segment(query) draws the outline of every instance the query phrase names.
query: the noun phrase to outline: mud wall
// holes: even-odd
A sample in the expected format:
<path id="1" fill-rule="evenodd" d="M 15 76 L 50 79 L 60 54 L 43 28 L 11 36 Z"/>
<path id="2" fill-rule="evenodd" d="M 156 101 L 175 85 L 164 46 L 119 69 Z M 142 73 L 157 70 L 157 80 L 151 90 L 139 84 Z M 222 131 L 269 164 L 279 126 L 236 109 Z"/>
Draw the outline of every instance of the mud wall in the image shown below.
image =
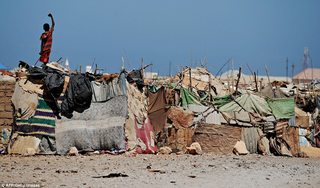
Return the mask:
<path id="1" fill-rule="evenodd" d="M 15 85 L 15 81 L 13 80 L 0 80 L 0 126 L 11 126 L 13 122 L 13 108 L 11 104 L 11 98 L 13 94 Z"/>

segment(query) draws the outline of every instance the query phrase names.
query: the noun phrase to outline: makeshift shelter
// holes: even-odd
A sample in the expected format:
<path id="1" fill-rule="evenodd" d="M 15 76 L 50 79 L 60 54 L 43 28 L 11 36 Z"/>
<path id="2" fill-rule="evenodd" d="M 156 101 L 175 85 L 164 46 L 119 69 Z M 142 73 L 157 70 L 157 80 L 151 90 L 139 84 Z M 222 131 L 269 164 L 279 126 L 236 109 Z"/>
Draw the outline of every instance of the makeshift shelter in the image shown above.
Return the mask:
<path id="1" fill-rule="evenodd" d="M 182 85 L 185 89 L 190 87 L 195 88 L 198 90 L 210 92 L 211 96 L 222 96 L 226 95 L 226 89 L 222 82 L 213 76 L 206 68 L 201 67 L 198 67 L 194 68 L 186 68 L 182 71 L 181 76 L 181 81 Z M 208 87 L 210 86 L 211 88 Z"/>
<path id="2" fill-rule="evenodd" d="M 21 66 L 17 74 L 19 77 L 16 86 L 12 101 L 15 107 L 15 121 L 13 134 L 8 151 L 15 154 L 36 153 L 41 153 L 48 154 L 55 153 L 64 155 L 68 153 L 70 148 L 75 147 L 81 152 L 85 152 L 99 150 L 105 150 L 116 153 L 122 152 L 128 150 L 135 150 L 139 153 L 155 153 L 157 149 L 154 140 L 153 128 L 147 113 L 147 97 L 133 85 L 129 84 L 127 80 L 131 80 L 123 70 L 119 75 L 105 75 L 100 76 L 85 74 L 71 74 L 58 64 L 50 64 L 42 69 L 35 67 L 25 66 Z"/>
<path id="3" fill-rule="evenodd" d="M 226 104 L 219 108 L 220 111 L 223 112 L 235 112 L 244 111 L 252 113 L 256 113 L 260 115 L 261 116 L 265 116 L 272 115 L 272 113 L 271 109 L 265 99 L 262 98 L 254 94 L 246 93 L 245 93 L 231 102 Z"/>
<path id="4" fill-rule="evenodd" d="M 52 93 L 48 92 L 43 79 L 50 72 L 44 72 L 41 68 L 27 66 L 28 68 L 20 66 L 20 68 L 17 73 L 18 76 L 13 95 L 11 99 L 14 109 L 14 116 L 15 122 L 13 126 L 12 136 L 10 142 L 8 149 L 8 153 L 13 154 L 24 154 L 31 150 L 35 153 L 39 153 L 50 154 L 55 153 L 56 149 L 55 142 L 55 131 L 57 108 L 57 102 L 53 97 Z"/>
<path id="5" fill-rule="evenodd" d="M 91 104 L 90 108 L 81 113 L 74 112 L 73 117 L 69 119 L 64 117 L 60 120 L 57 120 L 56 136 L 57 144 L 57 154 L 66 154 L 71 147 L 76 147 L 79 151 L 84 151 L 107 150 L 120 152 L 125 150 L 125 141 L 124 126 L 128 113 L 128 105 L 126 93 L 126 82 L 124 74 L 121 74 L 119 78 L 115 78 L 107 83 L 100 84 L 100 87 L 95 86 L 93 90 L 93 99 L 94 103 Z M 100 96 L 99 99 L 97 102 L 97 96 Z M 95 84 L 93 80 L 91 84 Z"/>
<path id="6" fill-rule="evenodd" d="M 93 88 L 93 102 L 90 108 L 81 113 L 75 113 L 71 119 L 63 118 L 58 121 L 56 136 L 57 142 L 57 150 L 59 154 L 66 154 L 70 147 L 75 147 L 81 151 L 107 150 L 117 153 L 135 149 L 139 153 L 155 153 L 156 151 L 153 129 L 147 114 L 147 97 L 132 85 L 129 84 L 126 80 L 125 74 L 121 73 L 119 77 L 108 80 L 98 86 L 97 83 L 92 82 Z"/>
<path id="7" fill-rule="evenodd" d="M 71 148 L 76 148 L 81 152 L 87 152 L 100 150 L 116 154 L 126 151 L 137 153 L 150 154 L 156 153 L 159 146 L 169 146 L 173 152 L 184 153 L 193 142 L 198 142 L 205 153 L 228 154 L 232 153 L 236 146 L 244 147 L 245 152 L 267 154 L 273 153 L 277 155 L 296 156 L 301 154 L 299 142 L 304 138 L 310 141 L 310 145 L 319 142 L 319 126 L 316 126 L 318 114 L 312 114 L 312 118 L 300 109 L 295 108 L 295 99 L 273 94 L 273 90 L 268 90 L 265 95 L 270 97 L 266 99 L 257 93 L 246 91 L 231 94 L 227 94 L 223 84 L 204 68 L 187 68 L 180 74 L 180 81 L 168 84 L 164 83 L 157 85 L 153 82 L 147 89 L 140 70 L 127 73 L 123 70 L 120 74 L 109 74 L 99 75 L 70 73 L 57 65 L 48 64 L 45 68 L 31 67 L 22 67 L 19 72 L 12 100 L 15 110 L 13 133 L 8 149 L 9 153 L 22 154 L 42 153 L 46 154 L 57 153 L 63 155 L 67 154 Z M 320 104 L 318 97 L 314 97 L 315 101 L 315 107 Z M 306 128 L 308 135 L 304 133 L 300 128 Z"/>

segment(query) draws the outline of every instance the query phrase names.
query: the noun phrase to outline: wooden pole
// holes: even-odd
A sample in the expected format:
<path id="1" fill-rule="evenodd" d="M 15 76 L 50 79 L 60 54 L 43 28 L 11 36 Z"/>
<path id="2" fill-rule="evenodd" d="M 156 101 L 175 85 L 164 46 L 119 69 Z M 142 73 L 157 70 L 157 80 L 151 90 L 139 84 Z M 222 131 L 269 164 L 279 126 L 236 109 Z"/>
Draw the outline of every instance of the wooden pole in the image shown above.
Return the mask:
<path id="1" fill-rule="evenodd" d="M 251 74 L 249 77 L 250 81 L 250 84 L 252 84 L 251 76 L 253 76 L 253 81 L 254 79 L 254 73 L 248 63 L 246 64 Z"/>
<path id="2" fill-rule="evenodd" d="M 98 70 L 97 64 L 95 64 L 95 68 L 94 75 L 98 74 L 97 73 L 97 69 Z"/>
<path id="3" fill-rule="evenodd" d="M 293 64 L 291 65 L 292 69 L 292 72 L 291 77 L 293 83 L 294 71 L 295 65 Z"/>
<path id="4" fill-rule="evenodd" d="M 231 90 L 232 94 L 234 91 L 234 63 L 233 58 L 231 62 L 232 67 L 232 71 L 231 75 L 232 73 L 231 78 L 232 79 L 231 82 L 232 87 Z"/>
<path id="5" fill-rule="evenodd" d="M 171 77 L 171 70 L 172 62 L 170 60 L 169 65 L 169 77 Z"/>
<path id="6" fill-rule="evenodd" d="M 223 64 L 223 65 L 216 74 L 215 77 L 218 77 L 219 74 L 226 65 L 229 64 L 229 63 L 231 59 L 228 60 L 228 61 Z"/>
<path id="7" fill-rule="evenodd" d="M 238 90 L 238 85 L 240 80 L 241 74 L 241 67 L 239 67 L 239 71 L 237 80 L 236 85 L 236 89 L 235 94 L 237 94 Z"/>
<path id="8" fill-rule="evenodd" d="M 192 88 L 192 82 L 191 75 L 192 77 L 191 72 L 191 67 L 189 67 L 189 89 L 191 92 Z"/>
<path id="9" fill-rule="evenodd" d="M 211 79 L 211 74 L 209 71 L 209 81 L 208 86 L 209 84 L 209 91 L 208 89 L 209 93 L 209 101 L 212 101 L 211 90 L 211 81 L 212 77 Z"/>
<path id="10" fill-rule="evenodd" d="M 275 92 L 272 87 L 270 80 L 267 66 L 265 65 L 266 74 L 267 74 L 268 81 L 270 88 L 273 92 L 273 96 L 275 97 Z"/>
<path id="11" fill-rule="evenodd" d="M 255 71 L 254 74 L 255 88 L 256 92 L 260 91 L 258 89 L 257 76 Z"/>
<path id="12" fill-rule="evenodd" d="M 288 84 L 288 56 L 286 59 L 286 81 Z"/>

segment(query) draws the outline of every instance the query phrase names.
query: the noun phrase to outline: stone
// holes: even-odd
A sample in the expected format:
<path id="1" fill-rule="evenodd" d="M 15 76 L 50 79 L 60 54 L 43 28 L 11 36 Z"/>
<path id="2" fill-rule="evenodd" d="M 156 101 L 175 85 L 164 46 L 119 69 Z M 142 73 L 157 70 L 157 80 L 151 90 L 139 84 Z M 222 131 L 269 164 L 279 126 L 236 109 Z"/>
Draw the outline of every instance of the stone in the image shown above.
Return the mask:
<path id="1" fill-rule="evenodd" d="M 160 148 L 158 153 L 160 154 L 167 155 L 171 153 L 172 153 L 172 149 L 170 147 L 166 146 L 164 147 L 162 147 Z"/>
<path id="2" fill-rule="evenodd" d="M 70 147 L 70 149 L 68 155 L 73 156 L 77 156 L 79 154 L 77 148 L 75 147 Z"/>
<path id="3" fill-rule="evenodd" d="M 200 145 L 198 142 L 195 142 L 191 144 L 190 147 L 187 147 L 187 153 L 194 155 L 201 155 L 203 153 Z"/>
<path id="4" fill-rule="evenodd" d="M 237 142 L 234 147 L 234 150 L 233 150 L 236 155 L 245 155 L 249 153 L 244 142 L 241 140 L 242 141 L 237 141 Z"/>

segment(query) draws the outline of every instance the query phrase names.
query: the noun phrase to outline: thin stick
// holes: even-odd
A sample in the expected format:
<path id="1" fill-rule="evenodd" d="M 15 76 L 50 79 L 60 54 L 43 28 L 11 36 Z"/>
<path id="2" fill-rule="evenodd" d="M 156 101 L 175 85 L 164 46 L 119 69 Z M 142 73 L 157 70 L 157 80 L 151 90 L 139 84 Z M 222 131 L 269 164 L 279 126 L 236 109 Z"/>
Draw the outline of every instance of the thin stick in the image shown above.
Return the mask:
<path id="1" fill-rule="evenodd" d="M 238 90 L 238 85 L 240 80 L 241 74 L 241 67 L 239 67 L 239 72 L 236 84 L 236 89 L 235 93 L 237 94 Z"/>
<path id="2" fill-rule="evenodd" d="M 260 91 L 258 89 L 257 76 L 255 71 L 254 73 L 254 78 L 256 91 L 256 92 Z"/>
<path id="3" fill-rule="evenodd" d="M 191 67 L 189 67 L 189 89 L 190 91 L 192 86 L 191 73 Z"/>
<path id="4" fill-rule="evenodd" d="M 268 82 L 270 87 L 273 92 L 273 96 L 275 96 L 275 92 L 272 88 L 272 86 L 270 80 L 267 66 L 265 64 L 266 75 L 267 73 Z"/>

